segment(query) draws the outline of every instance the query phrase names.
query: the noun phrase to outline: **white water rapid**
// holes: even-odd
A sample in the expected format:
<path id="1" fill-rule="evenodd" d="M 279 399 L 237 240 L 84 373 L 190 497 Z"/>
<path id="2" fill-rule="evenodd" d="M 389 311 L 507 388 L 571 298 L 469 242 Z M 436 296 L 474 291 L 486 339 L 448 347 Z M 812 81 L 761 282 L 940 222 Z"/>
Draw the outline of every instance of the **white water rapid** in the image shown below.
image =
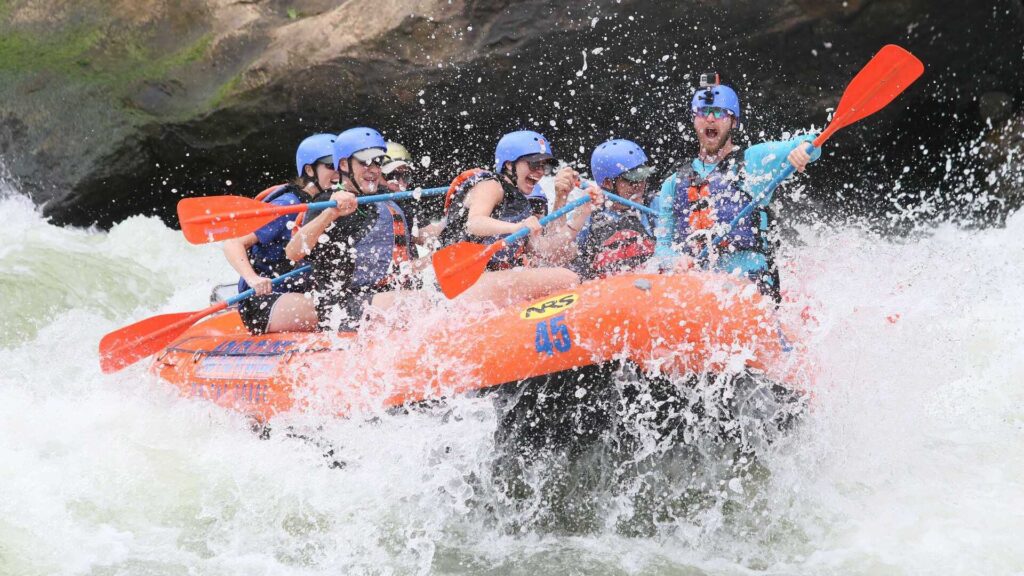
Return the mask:
<path id="1" fill-rule="evenodd" d="M 109 377 L 100 373 L 96 344 L 105 333 L 153 314 L 203 309 L 212 285 L 234 279 L 217 246 L 195 247 L 154 218 L 132 217 L 106 232 L 55 227 L 9 185 L 0 200 L 0 483 L 0 575 L 508 574 L 717 574 L 970 574 L 1024 574 L 1024 212 L 1011 216 L 1005 228 L 971 230 L 946 225 L 894 240 L 853 228 L 801 227 L 798 243 L 785 251 L 784 283 L 808 295 L 817 324 L 807 343 L 816 359 L 820 378 L 809 416 L 763 458 L 768 473 L 755 487 L 732 481 L 719 489 L 759 497 L 661 525 L 653 535 L 627 535 L 610 520 L 605 528 L 574 534 L 495 522 L 494 502 L 480 483 L 493 458 L 494 410 L 487 399 L 455 399 L 445 411 L 342 420 L 301 414 L 283 416 L 277 427 L 317 428 L 316 441 L 331 445 L 344 468 L 331 468 L 324 447 L 277 432 L 261 440 L 242 417 L 200 400 L 183 399 L 148 373 L 144 362 Z"/>

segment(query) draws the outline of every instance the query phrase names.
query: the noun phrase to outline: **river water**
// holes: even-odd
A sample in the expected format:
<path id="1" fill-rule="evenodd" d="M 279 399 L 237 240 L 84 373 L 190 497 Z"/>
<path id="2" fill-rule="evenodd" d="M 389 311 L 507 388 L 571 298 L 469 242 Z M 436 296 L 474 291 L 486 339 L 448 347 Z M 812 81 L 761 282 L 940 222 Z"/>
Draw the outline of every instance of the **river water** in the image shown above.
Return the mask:
<path id="1" fill-rule="evenodd" d="M 974 230 L 943 226 L 893 240 L 856 227 L 804 226 L 786 256 L 785 283 L 803 293 L 814 318 L 806 343 L 817 362 L 819 382 L 810 412 L 799 427 L 761 456 L 764 473 L 753 485 L 734 479 L 718 487 L 731 503 L 660 523 L 642 535 L 623 530 L 614 501 L 588 531 L 558 530 L 503 518 L 500 504 L 479 481 L 493 463 L 495 411 L 487 399 L 456 399 L 444 411 L 339 419 L 297 414 L 280 417 L 276 428 L 312 431 L 305 440 L 279 432 L 261 440 L 242 417 L 201 401 L 184 399 L 145 372 L 145 362 L 113 375 L 100 374 L 95 347 L 103 334 L 151 314 L 204 308 L 211 285 L 233 279 L 216 246 L 193 247 L 155 218 L 132 217 L 107 232 L 52 227 L 26 198 L 6 184 L 0 203 L 0 298 L 0 575 L 534 574 L 1024 574 L 1024 360 L 1024 212 L 1011 216 L 1005 228 Z"/>

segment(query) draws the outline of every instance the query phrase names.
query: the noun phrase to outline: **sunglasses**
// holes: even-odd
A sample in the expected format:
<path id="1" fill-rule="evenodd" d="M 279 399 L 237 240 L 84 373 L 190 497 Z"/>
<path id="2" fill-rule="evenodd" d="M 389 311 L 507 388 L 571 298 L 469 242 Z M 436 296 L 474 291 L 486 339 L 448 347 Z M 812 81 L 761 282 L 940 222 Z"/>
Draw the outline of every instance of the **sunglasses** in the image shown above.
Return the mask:
<path id="1" fill-rule="evenodd" d="M 531 172 L 543 170 L 545 175 L 551 175 L 554 171 L 555 163 L 548 159 L 546 160 L 531 161 L 527 163 L 528 167 Z"/>
<path id="2" fill-rule="evenodd" d="M 721 119 L 732 114 L 731 111 L 724 108 L 712 106 L 705 106 L 697 109 L 693 112 L 696 116 L 705 117 L 712 117 L 716 119 Z"/>
<path id="3" fill-rule="evenodd" d="M 639 187 L 644 186 L 648 183 L 646 179 L 635 180 L 625 177 L 619 177 L 618 180 L 631 187 Z"/>
<path id="4" fill-rule="evenodd" d="M 387 159 L 385 156 L 378 156 L 368 161 L 364 161 L 359 159 L 360 158 L 353 157 L 354 161 L 364 167 L 368 167 L 372 165 L 379 167 L 386 163 Z"/>
<path id="5" fill-rule="evenodd" d="M 315 170 L 317 165 L 324 165 L 334 171 L 335 167 L 332 156 L 324 156 L 317 159 L 312 164 Z"/>

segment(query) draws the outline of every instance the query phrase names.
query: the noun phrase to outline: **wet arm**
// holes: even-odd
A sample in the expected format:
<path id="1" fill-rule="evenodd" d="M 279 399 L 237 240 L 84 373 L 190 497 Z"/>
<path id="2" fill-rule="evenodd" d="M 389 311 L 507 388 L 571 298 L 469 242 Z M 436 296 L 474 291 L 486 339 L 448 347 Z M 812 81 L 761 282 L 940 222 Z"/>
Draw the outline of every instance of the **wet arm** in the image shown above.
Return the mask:
<path id="1" fill-rule="evenodd" d="M 510 234 L 518 230 L 521 226 L 515 223 L 504 222 L 491 217 L 495 208 L 502 200 L 503 192 L 500 184 L 490 179 L 479 183 L 468 192 L 466 200 L 468 211 L 466 230 L 471 235 L 482 237 L 505 235 Z"/>
<path id="2" fill-rule="evenodd" d="M 569 226 L 568 217 L 563 217 L 547 224 L 541 234 L 529 237 L 529 248 L 538 258 L 542 264 L 561 266 L 566 265 L 574 259 L 578 253 L 576 238 L 578 231 L 574 230 Z"/>
<path id="3" fill-rule="evenodd" d="M 230 239 L 225 241 L 222 248 L 227 260 L 232 267 L 248 284 L 252 285 L 259 276 L 253 268 L 250 262 L 247 251 L 259 241 L 255 233 L 251 233 L 243 237 Z"/>
<path id="4" fill-rule="evenodd" d="M 331 208 L 322 212 L 301 227 L 293 236 L 285 248 L 285 253 L 289 260 L 296 262 L 304 259 L 318 243 L 320 237 L 336 218 L 336 213 Z"/>
<path id="5" fill-rule="evenodd" d="M 767 190 L 768 184 L 779 174 L 786 169 L 786 158 L 793 149 L 807 142 L 811 142 L 817 135 L 809 134 L 784 141 L 773 141 L 761 143 L 748 148 L 744 155 L 744 163 L 750 195 L 756 198 L 763 197 L 765 205 L 771 198 L 771 191 Z M 810 155 L 812 163 L 821 157 L 821 150 L 817 149 Z"/>

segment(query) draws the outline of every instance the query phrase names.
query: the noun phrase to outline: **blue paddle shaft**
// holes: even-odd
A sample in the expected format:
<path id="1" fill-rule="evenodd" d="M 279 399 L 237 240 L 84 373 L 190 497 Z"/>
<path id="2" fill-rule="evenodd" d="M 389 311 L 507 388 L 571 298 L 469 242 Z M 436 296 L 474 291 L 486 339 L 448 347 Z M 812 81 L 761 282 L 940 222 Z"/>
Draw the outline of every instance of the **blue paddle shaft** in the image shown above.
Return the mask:
<path id="1" fill-rule="evenodd" d="M 607 199 L 630 207 L 653 216 L 657 216 L 658 212 L 651 208 L 642 204 L 630 200 L 605 190 L 601 190 Z M 580 186 L 588 187 L 592 185 L 597 186 L 597 184 L 591 181 L 582 181 Z"/>
<path id="2" fill-rule="evenodd" d="M 540 219 L 539 222 L 542 227 L 546 226 L 553 221 L 567 214 L 578 207 L 590 201 L 590 197 L 585 195 L 569 203 L 557 210 Z M 529 227 L 524 227 L 504 238 L 505 242 L 508 243 L 514 242 L 528 235 L 530 231 Z"/>
<path id="3" fill-rule="evenodd" d="M 448 187 L 439 187 L 415 191 L 415 190 L 365 196 L 358 197 L 357 202 L 360 205 L 385 201 L 394 201 L 417 197 L 427 197 L 441 195 L 447 191 Z M 337 203 L 332 200 L 327 201 L 310 203 L 306 206 L 308 211 L 314 211 L 337 207 Z"/>
<path id="4" fill-rule="evenodd" d="M 715 246 L 724 239 L 740 221 L 751 213 L 760 204 L 766 204 L 770 202 L 776 188 L 795 171 L 795 167 L 785 159 L 782 165 L 782 171 L 769 183 L 765 189 L 739 212 L 729 223 L 725 231 L 713 237 L 712 241 L 705 246 L 698 256 L 698 260 L 706 257 L 711 246 Z M 813 145 L 808 149 L 808 154 L 812 154 L 816 151 Z"/>
<path id="5" fill-rule="evenodd" d="M 639 203 L 627 199 L 604 190 L 604 196 L 610 200 L 638 210 L 652 216 L 658 216 L 658 211 Z"/>
<path id="6" fill-rule="evenodd" d="M 311 266 L 307 265 L 291 271 L 276 278 L 271 281 L 272 285 L 277 285 L 288 279 L 310 270 Z M 226 300 L 226 304 L 230 306 L 255 295 L 255 290 L 251 288 L 243 292 Z"/>

